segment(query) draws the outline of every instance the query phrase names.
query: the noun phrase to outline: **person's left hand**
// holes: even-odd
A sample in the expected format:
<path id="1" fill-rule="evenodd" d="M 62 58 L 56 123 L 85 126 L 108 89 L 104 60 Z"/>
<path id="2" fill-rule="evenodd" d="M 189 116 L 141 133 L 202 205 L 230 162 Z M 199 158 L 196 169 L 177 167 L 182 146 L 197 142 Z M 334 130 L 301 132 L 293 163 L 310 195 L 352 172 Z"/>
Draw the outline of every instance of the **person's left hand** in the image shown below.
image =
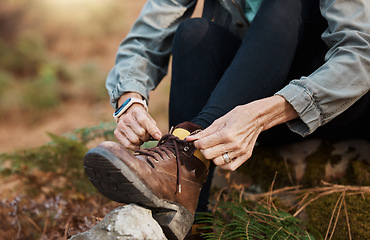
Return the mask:
<path id="1" fill-rule="evenodd" d="M 222 117 L 213 122 L 208 128 L 194 135 L 186 137 L 186 141 L 194 141 L 195 147 L 199 149 L 206 159 L 212 160 L 216 164 L 227 170 L 235 170 L 247 160 L 251 157 L 257 138 L 261 132 L 277 125 L 298 117 L 297 113 L 289 103 L 281 96 L 276 95 L 270 97 L 255 101 L 245 105 L 238 106 Z M 228 164 L 223 155 L 227 153 L 231 160 Z"/>
<path id="2" fill-rule="evenodd" d="M 188 141 L 195 141 L 194 143 L 195 147 L 199 149 L 206 159 L 212 160 L 217 165 L 219 165 L 228 170 L 235 170 L 247 160 L 251 157 L 256 140 L 263 128 L 258 120 L 256 112 L 252 106 L 244 105 L 242 106 L 238 106 L 222 117 L 218 119 L 211 125 L 203 131 L 197 134 L 189 136 L 185 139 Z M 226 153 L 230 156 L 231 162 L 227 164 L 222 155 Z"/>

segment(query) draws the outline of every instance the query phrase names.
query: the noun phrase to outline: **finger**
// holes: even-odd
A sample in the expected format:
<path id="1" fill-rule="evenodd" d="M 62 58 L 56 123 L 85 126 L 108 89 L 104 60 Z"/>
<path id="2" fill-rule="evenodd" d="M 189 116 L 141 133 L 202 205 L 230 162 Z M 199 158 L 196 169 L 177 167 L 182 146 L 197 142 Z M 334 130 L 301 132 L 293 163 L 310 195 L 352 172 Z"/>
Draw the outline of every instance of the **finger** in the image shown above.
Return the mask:
<path id="1" fill-rule="evenodd" d="M 222 166 L 228 164 L 236 158 L 236 153 L 234 152 L 224 152 L 224 153 L 212 159 L 215 164 L 215 165 Z M 224 154 L 227 153 L 230 159 L 230 162 L 226 161 L 228 160 L 224 158 Z"/>
<path id="2" fill-rule="evenodd" d="M 245 149 L 245 151 L 243 151 L 234 158 L 230 163 L 222 165 L 220 167 L 226 170 L 229 170 L 234 171 L 250 158 L 252 155 L 253 150 L 257 139 L 259 134 L 257 133 L 253 135 L 252 138 L 248 144 Z"/>
<path id="3" fill-rule="evenodd" d="M 142 128 L 144 128 L 149 134 L 151 136 L 157 140 L 160 140 L 162 136 L 162 134 L 158 127 L 157 127 L 156 123 L 147 112 L 142 113 L 142 112 L 138 113 L 135 113 L 134 116 L 135 118 Z"/>
<path id="4" fill-rule="evenodd" d="M 122 116 L 120 120 L 122 120 L 124 124 L 132 130 L 139 138 L 142 142 L 147 142 L 150 138 L 150 136 L 146 129 L 143 128 L 138 122 L 138 121 L 135 116 L 137 116 L 141 114 L 143 115 L 147 115 L 147 113 L 145 109 L 142 105 L 137 104 L 137 105 L 134 104 L 127 112 L 127 113 Z"/>
<path id="5" fill-rule="evenodd" d="M 131 143 L 123 133 L 117 128 L 116 129 L 114 132 L 114 134 L 117 140 L 125 147 L 131 150 L 135 151 L 140 149 L 140 144 L 139 146 Z"/>
<path id="6" fill-rule="evenodd" d="M 223 146 L 228 143 L 226 138 L 225 138 L 221 132 L 216 132 L 212 134 L 195 141 L 194 142 L 194 146 L 199 149 L 203 149 L 203 150 L 211 148 L 218 146 L 222 148 L 227 148 L 227 146 Z"/>
<path id="7" fill-rule="evenodd" d="M 130 125 L 124 124 L 122 128 L 122 132 L 125 136 L 132 144 L 140 146 L 143 142 L 135 132 L 131 129 Z"/>
<path id="8" fill-rule="evenodd" d="M 249 159 L 245 156 L 241 156 L 239 157 L 238 157 L 232 160 L 230 163 L 226 164 L 220 165 L 220 168 L 227 170 L 234 171 Z"/>
<path id="9" fill-rule="evenodd" d="M 143 142 L 147 142 L 150 138 L 150 134 L 140 125 L 136 122 L 134 123 L 129 125 L 129 126 L 134 134 L 136 134 L 141 141 Z"/>
<path id="10" fill-rule="evenodd" d="M 206 159 L 215 159 L 219 157 L 223 154 L 227 152 L 229 153 L 238 151 L 238 146 L 237 146 L 233 143 L 229 143 L 225 144 L 218 144 L 209 148 L 204 149 L 200 149 L 201 152 Z M 235 157 L 234 155 L 233 157 Z"/>
<path id="11" fill-rule="evenodd" d="M 136 121 L 133 117 L 131 113 L 127 113 L 120 119 L 117 125 L 117 129 L 124 135 L 125 135 L 128 140 L 132 143 L 139 146 L 144 142 L 141 138 L 136 132 L 140 132 L 144 135 L 145 135 L 145 131 Z"/>
<path id="12" fill-rule="evenodd" d="M 189 141 L 195 141 L 206 137 L 212 134 L 218 130 L 216 128 L 215 130 L 215 125 L 212 125 L 207 128 L 193 135 L 190 135 L 186 137 L 186 140 Z"/>
<path id="13" fill-rule="evenodd" d="M 213 147 L 218 145 L 223 144 L 230 142 L 232 142 L 234 138 L 233 135 L 234 134 L 232 131 L 228 131 L 224 122 L 222 119 L 218 119 L 210 126 L 203 131 L 199 133 L 199 139 L 194 141 L 194 144 L 196 148 L 201 149 L 205 149 Z"/>

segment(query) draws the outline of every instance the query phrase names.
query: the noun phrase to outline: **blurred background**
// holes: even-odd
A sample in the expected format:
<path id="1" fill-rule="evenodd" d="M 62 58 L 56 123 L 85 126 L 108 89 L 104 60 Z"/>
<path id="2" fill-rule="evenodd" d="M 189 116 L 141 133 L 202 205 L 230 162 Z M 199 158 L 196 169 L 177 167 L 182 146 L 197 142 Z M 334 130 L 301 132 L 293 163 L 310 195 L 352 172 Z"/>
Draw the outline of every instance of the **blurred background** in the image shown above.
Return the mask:
<path id="1" fill-rule="evenodd" d="M 112 116 L 113 112 L 105 86 L 105 79 L 115 62 L 115 55 L 120 43 L 127 34 L 138 15 L 146 0 L 121 0 L 1 0 L 0 15 L 0 220 L 0 239 L 66 239 L 77 233 L 85 231 L 93 226 L 118 204 L 107 199 L 97 192 L 84 174 L 83 159 L 88 149 L 105 140 L 114 140 L 113 133 L 115 126 Z M 170 68 L 168 75 L 150 97 L 150 112 L 164 134 L 168 131 L 167 115 L 170 75 Z"/>
<path id="2" fill-rule="evenodd" d="M 47 131 L 57 134 L 71 131 L 77 128 L 96 125 L 102 122 L 112 121 L 111 115 L 113 110 L 109 103 L 109 98 L 104 85 L 106 76 L 114 64 L 116 51 L 121 41 L 125 37 L 146 0 L 113 1 L 83 0 L 2 0 L 0 13 L 0 152 L 37 146 L 48 141 Z M 167 113 L 169 82 L 167 77 L 162 83 L 151 99 L 151 111 L 163 131 L 167 131 Z"/>
<path id="3" fill-rule="evenodd" d="M 0 220 L 0 240 L 19 239 L 65 239 L 91 228 L 109 212 L 120 205 L 107 199 L 97 192 L 84 173 L 83 158 L 87 151 L 101 141 L 114 140 L 113 131 L 115 127 L 112 117 L 113 112 L 105 86 L 106 76 L 114 64 L 117 48 L 132 26 L 146 0 L 1 0 L 0 5 Z M 293 168 L 288 166 L 285 159 L 271 149 L 256 148 L 251 159 L 239 169 L 239 175 L 226 172 L 215 172 L 219 187 L 212 191 L 211 202 L 214 206 L 220 206 L 220 200 L 237 204 L 223 209 L 232 209 L 249 226 L 249 217 L 238 213 L 244 189 L 271 191 L 273 186 L 289 190 L 289 184 L 293 185 L 290 174 Z M 349 230 L 360 239 L 370 239 L 368 226 L 370 199 L 359 195 L 347 196 L 348 210 L 351 214 L 351 228 L 343 209 L 337 229 L 338 237 L 332 239 L 347 239 Z M 329 231 L 328 222 L 335 212 L 339 201 L 349 189 L 326 189 L 332 194 L 320 202 L 316 200 L 308 212 L 308 223 L 322 233 Z M 164 134 L 168 131 L 168 101 L 171 72 L 169 67 L 169 73 L 150 97 L 150 112 Z M 304 180 L 308 187 L 318 186 L 329 160 L 336 164 L 339 156 L 330 156 L 333 146 L 324 144 L 317 153 L 309 155 L 311 170 L 307 170 Z M 307 194 L 302 190 L 303 198 L 299 199 L 283 196 L 272 204 L 271 195 L 253 196 L 252 209 L 258 208 L 267 201 L 267 207 L 256 211 L 271 215 L 271 205 L 292 212 L 290 205 L 282 201 L 291 199 L 303 205 L 302 201 L 312 202 L 317 195 L 311 195 L 312 188 Z M 349 170 L 348 178 L 341 178 L 340 184 L 369 186 L 369 166 L 360 161 L 354 161 Z M 194 16 L 200 16 L 203 2 L 199 0 Z M 234 222 L 220 221 L 214 218 L 220 223 L 236 227 Z M 272 239 L 279 230 L 271 229 Z M 275 215 L 286 218 L 286 211 Z M 279 171 L 279 182 L 274 180 Z M 245 193 L 246 198 L 251 199 L 250 193 Z M 252 186 L 252 179 L 259 184 Z M 220 228 L 223 233 L 225 228 L 223 224 Z M 265 224 L 259 228 L 265 229 Z M 241 211 L 245 213 L 243 205 Z"/>

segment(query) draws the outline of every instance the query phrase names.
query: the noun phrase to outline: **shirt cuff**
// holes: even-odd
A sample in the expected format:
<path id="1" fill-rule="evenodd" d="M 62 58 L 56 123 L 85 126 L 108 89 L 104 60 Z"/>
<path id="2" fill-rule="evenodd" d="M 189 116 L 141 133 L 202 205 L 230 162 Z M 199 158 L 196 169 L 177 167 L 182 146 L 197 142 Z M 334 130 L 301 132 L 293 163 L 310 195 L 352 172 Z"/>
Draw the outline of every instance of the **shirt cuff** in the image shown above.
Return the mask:
<path id="1" fill-rule="evenodd" d="M 318 127 L 322 125 L 321 112 L 315 103 L 313 95 L 305 88 L 301 86 L 294 84 L 294 80 L 292 82 L 276 93 L 275 95 L 279 95 L 285 98 L 292 106 L 295 110 L 299 116 L 299 118 L 286 122 L 291 131 L 295 132 L 299 134 L 304 137 L 314 132 Z"/>
<path id="2" fill-rule="evenodd" d="M 125 93 L 128 92 L 134 92 L 138 93 L 145 98 L 145 99 L 148 103 L 148 97 L 149 95 L 147 89 L 141 84 L 135 81 L 126 81 L 123 83 L 121 83 L 117 85 L 114 89 L 112 93 L 111 104 L 116 110 L 119 98 Z"/>

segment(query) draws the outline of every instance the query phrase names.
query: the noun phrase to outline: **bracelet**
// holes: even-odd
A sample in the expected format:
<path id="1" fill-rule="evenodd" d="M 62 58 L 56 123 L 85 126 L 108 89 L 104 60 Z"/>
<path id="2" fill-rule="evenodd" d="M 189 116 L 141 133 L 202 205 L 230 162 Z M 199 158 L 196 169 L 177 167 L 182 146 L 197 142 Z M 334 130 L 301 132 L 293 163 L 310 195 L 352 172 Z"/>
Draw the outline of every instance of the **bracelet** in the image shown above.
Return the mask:
<path id="1" fill-rule="evenodd" d="M 148 109 L 146 101 L 141 99 L 135 98 L 129 98 L 114 112 L 113 116 L 117 124 L 120 116 L 124 114 L 134 103 L 138 103 L 144 106 L 145 110 L 148 111 Z"/>

